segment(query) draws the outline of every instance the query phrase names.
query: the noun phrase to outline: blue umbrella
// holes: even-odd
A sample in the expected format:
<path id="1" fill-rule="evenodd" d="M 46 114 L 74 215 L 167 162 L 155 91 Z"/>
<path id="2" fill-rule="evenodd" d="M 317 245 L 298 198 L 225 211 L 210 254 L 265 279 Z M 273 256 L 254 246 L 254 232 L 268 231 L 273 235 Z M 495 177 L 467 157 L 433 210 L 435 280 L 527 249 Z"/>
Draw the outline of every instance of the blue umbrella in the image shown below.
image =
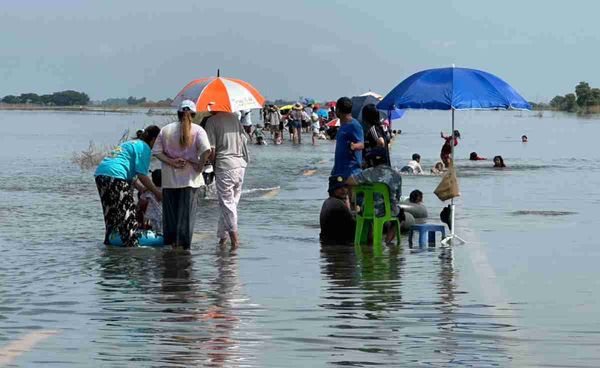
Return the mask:
<path id="1" fill-rule="evenodd" d="M 389 112 L 389 120 L 391 121 L 399 119 L 403 117 L 406 110 L 402 109 L 394 108 L 396 109 L 391 110 L 391 112 L 387 111 Z"/>
<path id="2" fill-rule="evenodd" d="M 381 110 L 408 109 L 452 110 L 452 132 L 454 132 L 454 110 L 483 109 L 532 109 L 528 102 L 508 84 L 501 79 L 489 73 L 473 69 L 451 67 L 426 70 L 413 74 L 390 91 L 376 107 Z M 454 202 L 452 198 L 451 203 L 451 235 L 449 239 L 461 239 L 454 234 Z M 453 159 L 454 157 L 454 144 L 451 144 Z"/>
<path id="3" fill-rule="evenodd" d="M 398 85 L 380 101 L 376 108 L 383 110 L 404 109 L 462 110 L 473 109 L 531 109 L 530 105 L 509 85 L 498 77 L 483 71 L 472 69 L 451 67 L 425 70 L 412 75 Z"/>

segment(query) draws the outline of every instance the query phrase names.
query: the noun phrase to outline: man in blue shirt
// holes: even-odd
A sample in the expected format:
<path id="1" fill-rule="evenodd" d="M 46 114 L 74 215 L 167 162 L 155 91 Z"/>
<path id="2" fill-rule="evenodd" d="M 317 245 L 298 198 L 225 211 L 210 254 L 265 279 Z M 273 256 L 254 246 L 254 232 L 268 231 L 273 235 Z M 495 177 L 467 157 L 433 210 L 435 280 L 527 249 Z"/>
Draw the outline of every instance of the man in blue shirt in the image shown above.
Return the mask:
<path id="1" fill-rule="evenodd" d="M 348 184 L 353 185 L 357 182 L 352 178 L 361 173 L 362 157 L 362 151 L 364 148 L 364 135 L 363 130 L 359 122 L 353 118 L 351 114 L 352 108 L 352 101 L 347 97 L 341 97 L 336 104 L 336 114 L 340 121 L 340 127 L 336 137 L 336 144 L 334 166 L 330 176 L 340 176 L 346 179 Z"/>

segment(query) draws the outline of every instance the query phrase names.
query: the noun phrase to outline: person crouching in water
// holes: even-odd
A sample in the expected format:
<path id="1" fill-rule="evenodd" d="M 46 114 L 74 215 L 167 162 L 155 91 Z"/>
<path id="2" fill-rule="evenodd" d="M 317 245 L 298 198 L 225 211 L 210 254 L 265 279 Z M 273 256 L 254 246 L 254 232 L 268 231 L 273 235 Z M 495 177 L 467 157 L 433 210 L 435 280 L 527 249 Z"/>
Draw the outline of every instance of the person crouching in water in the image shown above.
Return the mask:
<path id="1" fill-rule="evenodd" d="M 265 145 L 267 144 L 264 138 L 264 135 L 263 128 L 261 125 L 257 125 L 253 133 L 255 139 L 256 145 Z"/>
<path id="2" fill-rule="evenodd" d="M 143 214 L 143 220 L 144 228 L 153 230 L 157 234 L 163 234 L 162 206 L 156 196 L 152 191 L 144 191 L 141 195 L 138 204 Z M 151 172 L 152 181 L 158 190 L 162 191 L 162 170 L 158 169 Z"/>
<path id="3" fill-rule="evenodd" d="M 124 246 L 130 247 L 139 246 L 138 222 L 136 218 L 136 207 L 133 195 L 133 184 L 136 177 L 144 187 L 153 192 L 158 201 L 162 201 L 162 193 L 152 182 L 148 176 L 153 146 L 160 132 L 160 128 L 154 125 L 148 127 L 139 135 L 139 139 L 127 141 L 114 148 L 102 161 L 96 170 L 94 175 L 102 206 L 105 224 L 105 235 L 104 244 L 108 245 L 111 235 L 118 233 Z"/>
<path id="4" fill-rule="evenodd" d="M 320 240 L 323 245 L 352 245 L 354 240 L 356 223 L 354 215 L 350 209 L 349 194 L 349 188 L 345 178 L 341 176 L 330 176 L 328 191 L 329 196 L 323 204 L 320 214 Z"/>

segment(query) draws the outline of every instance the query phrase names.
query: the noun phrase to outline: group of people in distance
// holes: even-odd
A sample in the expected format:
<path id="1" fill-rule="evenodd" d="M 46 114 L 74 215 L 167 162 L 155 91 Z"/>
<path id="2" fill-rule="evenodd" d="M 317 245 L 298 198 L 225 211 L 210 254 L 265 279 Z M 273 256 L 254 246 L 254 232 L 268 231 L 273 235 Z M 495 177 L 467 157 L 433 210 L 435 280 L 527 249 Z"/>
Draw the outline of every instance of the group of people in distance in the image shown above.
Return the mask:
<path id="1" fill-rule="evenodd" d="M 409 229 L 416 218 L 426 219 L 427 211 L 423 204 L 423 193 L 417 190 L 413 191 L 408 199 L 403 202 L 402 193 L 402 172 L 419 175 L 424 173 L 421 163 L 421 156 L 416 153 L 412 155 L 412 160 L 400 170 L 392 169 L 389 152 L 389 137 L 381 128 L 379 113 L 374 105 L 364 106 L 362 112 L 362 124 L 352 117 L 352 101 L 344 96 L 337 101 L 335 112 L 340 121 L 340 126 L 336 138 L 334 165 L 329 179 L 328 192 L 329 196 L 322 205 L 320 216 L 320 240 L 325 245 L 332 244 L 336 245 L 353 243 L 355 233 L 355 215 L 361 211 L 361 197 L 353 195 L 353 186 L 369 183 L 386 183 L 389 192 L 391 215 L 397 216 L 402 229 Z M 430 171 L 435 174 L 440 174 L 447 170 L 451 163 L 453 149 L 452 145 L 457 146 L 461 135 L 456 129 L 450 136 L 440 134 L 444 142 L 440 154 L 440 159 Z M 393 241 L 396 232 L 392 221 L 384 227 L 384 238 L 387 243 Z M 374 199 L 375 215 L 379 217 L 385 213 L 385 204 L 382 197 Z M 449 210 L 445 208 L 440 215 L 442 221 L 450 226 Z M 505 167 L 502 156 L 495 156 L 494 167 Z M 470 156 L 470 160 L 486 160 L 473 152 Z M 523 136 L 522 141 L 526 143 L 527 137 Z"/>
<path id="2" fill-rule="evenodd" d="M 454 141 L 451 136 L 446 136 L 443 132 L 439 133 L 444 141 L 440 154 L 441 161 L 436 162 L 430 170 L 431 174 L 437 175 L 442 174 L 447 170 L 452 152 L 452 142 L 453 140 L 456 147 L 461 136 L 459 130 L 454 130 Z M 400 172 L 405 174 L 420 175 L 426 174 L 421 165 L 421 157 L 418 153 L 414 153 L 411 158 L 411 159 L 405 166 L 400 169 Z M 494 168 L 506 168 L 503 157 L 497 154 L 492 160 Z M 474 161 L 480 161 L 487 160 L 487 158 L 479 156 L 477 152 L 471 152 L 469 156 L 469 160 Z M 528 138 L 526 135 L 522 135 L 521 140 L 524 144 L 528 142 Z"/>
<path id="3" fill-rule="evenodd" d="M 183 100 L 177 112 L 178 120 L 161 128 L 152 125 L 139 132 L 135 139 L 122 143 L 103 159 L 94 174 L 103 210 L 105 225 L 105 244 L 110 244 L 109 238 L 118 235 L 123 245 L 130 247 L 139 245 L 140 230 L 151 228 L 155 232 L 163 235 L 165 244 L 178 248 L 189 249 L 191 245 L 198 204 L 199 188 L 205 185 L 204 167 L 207 162 L 214 166 L 214 177 L 220 212 L 217 233 L 220 245 L 230 241 L 232 249 L 239 245 L 237 226 L 237 206 L 240 199 L 247 161 L 247 136 L 239 119 L 233 112 L 213 112 L 199 125 L 193 123 L 196 113 L 196 104 L 190 100 Z M 150 162 L 153 155 L 161 162 L 161 169 L 153 171 L 150 178 Z M 137 209 L 133 194 L 134 187 L 140 192 Z"/>
<path id="4" fill-rule="evenodd" d="M 336 119 L 335 106 L 334 102 L 329 103 L 326 109 L 315 103 L 311 103 L 304 105 L 297 101 L 291 108 L 284 110 L 275 105 L 269 104 L 265 105 L 261 112 L 261 119 L 265 124 L 257 124 L 250 133 L 254 143 L 261 145 L 267 145 L 265 134 L 270 131 L 273 144 L 279 145 L 283 143 L 284 139 L 284 132 L 287 128 L 289 135 L 289 141 L 295 144 L 302 144 L 302 133 L 310 133 L 312 145 L 316 145 L 318 140 L 334 140 L 339 129 L 336 123 L 332 126 L 327 125 Z M 383 131 L 383 134 L 390 136 L 397 134 L 397 132 L 389 130 L 389 121 L 381 125 L 377 116 L 377 124 L 375 129 Z M 365 139 L 367 139 L 370 126 L 364 126 L 369 123 L 369 120 L 363 118 L 363 126 L 365 135 Z"/>

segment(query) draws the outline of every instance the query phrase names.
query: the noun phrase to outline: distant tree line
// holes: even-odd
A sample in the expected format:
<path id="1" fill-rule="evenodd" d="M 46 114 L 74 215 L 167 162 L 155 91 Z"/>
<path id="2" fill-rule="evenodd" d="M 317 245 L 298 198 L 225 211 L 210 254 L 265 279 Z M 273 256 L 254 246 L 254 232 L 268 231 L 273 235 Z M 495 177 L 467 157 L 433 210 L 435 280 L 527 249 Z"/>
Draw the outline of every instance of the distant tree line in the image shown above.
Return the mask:
<path id="1" fill-rule="evenodd" d="M 149 100 L 145 97 L 138 98 L 131 96 L 127 98 L 110 98 L 103 100 L 99 101 L 95 101 L 94 104 L 98 105 L 107 106 L 141 106 L 145 107 L 160 106 L 169 107 L 173 100 L 169 98 L 163 100 L 155 101 Z"/>
<path id="2" fill-rule="evenodd" d="M 9 104 L 29 104 L 53 106 L 63 106 L 86 105 L 90 102 L 90 98 L 86 93 L 69 90 L 49 94 L 39 95 L 35 93 L 24 93 L 18 96 L 12 95 L 4 96 L 1 100 L 2 103 Z"/>
<path id="3" fill-rule="evenodd" d="M 591 88 L 588 83 L 581 81 L 575 88 L 575 93 L 569 93 L 563 96 L 556 96 L 551 100 L 549 105 L 552 109 L 561 111 L 589 113 L 590 112 L 596 112 L 600 111 L 600 88 Z"/>
<path id="4" fill-rule="evenodd" d="M 147 101 L 146 97 L 137 98 L 132 96 L 131 96 L 127 98 L 109 98 L 98 102 L 98 104 L 102 105 L 111 106 L 127 106 L 140 105 L 146 103 Z"/>

